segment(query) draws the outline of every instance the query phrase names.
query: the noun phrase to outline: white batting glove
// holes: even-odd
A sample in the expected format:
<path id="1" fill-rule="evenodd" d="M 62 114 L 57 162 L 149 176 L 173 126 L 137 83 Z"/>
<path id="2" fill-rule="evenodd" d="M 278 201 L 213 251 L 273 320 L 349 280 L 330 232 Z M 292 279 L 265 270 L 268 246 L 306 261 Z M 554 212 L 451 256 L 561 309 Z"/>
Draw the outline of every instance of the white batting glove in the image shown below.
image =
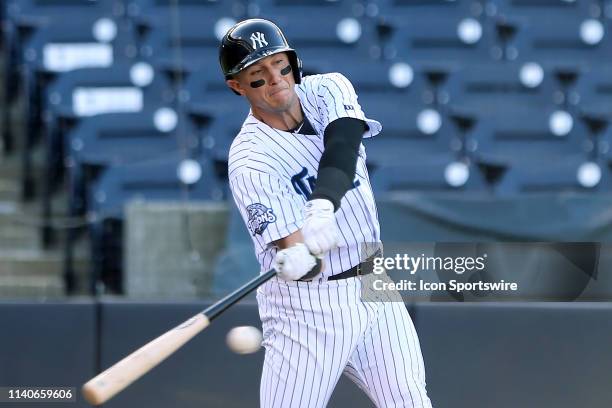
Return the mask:
<path id="1" fill-rule="evenodd" d="M 307 202 L 303 210 L 304 220 L 304 224 L 301 230 L 305 243 L 311 253 L 317 257 L 321 257 L 327 252 L 337 246 L 338 242 L 338 234 L 336 221 L 334 213 L 334 207 L 332 202 L 326 199 L 315 199 Z"/>
<path id="2" fill-rule="evenodd" d="M 273 267 L 277 272 L 278 276 L 287 281 L 293 281 L 298 280 L 305 276 L 315 267 L 317 263 L 315 258 L 304 244 L 299 243 L 278 252 L 273 262 Z"/>

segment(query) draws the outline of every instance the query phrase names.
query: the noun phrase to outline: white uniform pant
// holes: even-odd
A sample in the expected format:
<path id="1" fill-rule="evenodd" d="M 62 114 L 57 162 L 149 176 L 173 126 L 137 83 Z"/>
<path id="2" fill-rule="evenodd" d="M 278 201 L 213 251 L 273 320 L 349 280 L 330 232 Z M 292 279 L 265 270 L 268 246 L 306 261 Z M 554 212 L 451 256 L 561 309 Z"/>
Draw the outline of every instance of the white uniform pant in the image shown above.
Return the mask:
<path id="1" fill-rule="evenodd" d="M 342 373 L 348 376 L 367 394 L 377 407 L 432 407 L 426 392 L 425 373 L 419 341 L 413 324 L 404 304 L 400 302 L 362 302 L 361 297 L 361 283 L 358 277 L 321 283 L 287 282 L 274 278 L 259 288 L 257 296 L 264 337 L 265 356 L 260 389 L 260 399 L 262 408 L 295 407 L 313 408 L 326 406 Z"/>

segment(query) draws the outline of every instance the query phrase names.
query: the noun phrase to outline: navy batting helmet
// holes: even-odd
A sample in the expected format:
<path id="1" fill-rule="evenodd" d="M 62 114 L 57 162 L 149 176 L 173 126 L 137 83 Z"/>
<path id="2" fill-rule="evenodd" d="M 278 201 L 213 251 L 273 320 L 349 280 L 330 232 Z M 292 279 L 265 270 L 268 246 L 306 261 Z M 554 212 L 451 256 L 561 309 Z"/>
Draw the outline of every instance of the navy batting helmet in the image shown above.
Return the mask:
<path id="1" fill-rule="evenodd" d="M 301 83 L 301 63 L 295 50 L 291 48 L 280 28 L 270 21 L 263 19 L 256 18 L 242 21 L 236 24 L 226 33 L 221 42 L 219 56 L 221 68 L 226 79 L 230 79 L 239 72 L 267 56 L 283 52 L 287 53 L 292 69 L 296 84 Z"/>

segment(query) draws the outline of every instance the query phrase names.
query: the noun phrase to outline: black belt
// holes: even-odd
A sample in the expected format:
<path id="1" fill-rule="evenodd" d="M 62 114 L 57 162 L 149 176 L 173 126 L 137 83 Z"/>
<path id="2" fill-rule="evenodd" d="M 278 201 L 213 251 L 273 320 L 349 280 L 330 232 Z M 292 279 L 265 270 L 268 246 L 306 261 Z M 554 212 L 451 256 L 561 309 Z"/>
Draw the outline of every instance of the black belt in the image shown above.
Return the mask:
<path id="1" fill-rule="evenodd" d="M 330 276 L 326 279 L 329 281 L 344 279 L 350 278 L 358 276 L 364 276 L 372 273 L 373 269 L 373 264 L 374 258 L 381 256 L 381 252 L 377 251 L 375 254 L 368 258 L 363 262 L 353 267 L 348 270 L 338 274 Z"/>

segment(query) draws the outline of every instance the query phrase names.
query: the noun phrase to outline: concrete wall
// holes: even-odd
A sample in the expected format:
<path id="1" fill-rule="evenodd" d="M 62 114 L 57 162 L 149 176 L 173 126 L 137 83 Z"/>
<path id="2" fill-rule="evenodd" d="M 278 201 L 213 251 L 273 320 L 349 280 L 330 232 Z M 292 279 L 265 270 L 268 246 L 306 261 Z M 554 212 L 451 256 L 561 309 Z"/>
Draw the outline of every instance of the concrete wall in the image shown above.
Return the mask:
<path id="1" fill-rule="evenodd" d="M 605 303 L 422 303 L 411 305 L 410 310 L 419 334 L 426 365 L 429 393 L 435 408 L 516 408 L 572 407 L 601 408 L 612 406 L 612 389 L 609 385 L 612 356 L 610 341 L 612 337 L 612 304 Z M 106 368 L 130 352 L 206 307 L 206 302 L 179 302 L 152 303 L 105 300 L 99 303 L 86 301 L 51 303 L 0 303 L 0 386 L 21 386 L 50 385 L 79 387 L 98 370 Z M 224 338 L 229 328 L 239 325 L 260 325 L 256 305 L 251 302 L 243 302 L 227 311 L 225 315 L 162 364 L 108 403 L 104 407 L 123 408 L 145 406 L 149 408 L 232 407 L 257 406 L 259 382 L 263 351 L 247 356 L 235 355 L 226 348 Z M 349 380 L 342 379 L 331 400 L 329 407 L 372 407 L 371 403 Z M 73 407 L 88 406 L 80 399 Z"/>

